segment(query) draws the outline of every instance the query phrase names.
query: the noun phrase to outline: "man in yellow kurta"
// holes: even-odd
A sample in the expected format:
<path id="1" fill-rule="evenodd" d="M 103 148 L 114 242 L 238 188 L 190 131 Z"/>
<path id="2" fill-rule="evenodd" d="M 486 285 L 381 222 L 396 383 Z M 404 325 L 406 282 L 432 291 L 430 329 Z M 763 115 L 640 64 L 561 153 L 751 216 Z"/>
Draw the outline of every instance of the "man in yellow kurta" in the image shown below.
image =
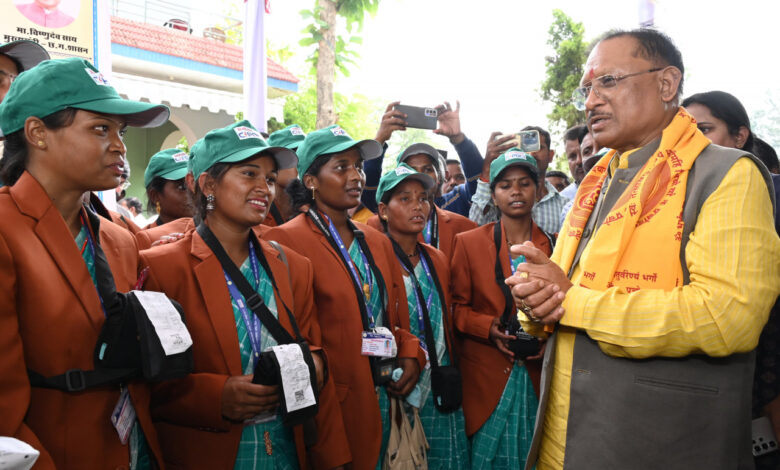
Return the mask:
<path id="1" fill-rule="evenodd" d="M 532 246 L 515 246 L 512 251 L 528 258 L 509 281 L 528 331 L 555 331 L 548 343 L 538 419 L 527 468 L 550 469 L 732 469 L 753 468 L 750 447 L 750 402 L 755 348 L 770 309 L 780 291 L 780 242 L 773 225 L 773 194 L 766 169 L 750 154 L 713 145 L 696 127 L 695 121 L 679 104 L 684 70 L 681 55 L 669 38 L 655 30 L 638 30 L 609 34 L 592 50 L 574 100 L 586 110 L 589 128 L 598 144 L 613 149 L 598 162 L 581 184 L 550 261 Z"/>

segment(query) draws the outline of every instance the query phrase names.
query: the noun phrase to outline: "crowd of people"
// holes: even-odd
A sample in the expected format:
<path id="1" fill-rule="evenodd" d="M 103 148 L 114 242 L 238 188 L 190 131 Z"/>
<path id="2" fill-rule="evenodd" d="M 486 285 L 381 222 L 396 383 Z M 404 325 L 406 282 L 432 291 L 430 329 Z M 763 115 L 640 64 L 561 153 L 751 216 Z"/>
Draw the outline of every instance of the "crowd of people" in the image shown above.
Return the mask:
<path id="1" fill-rule="evenodd" d="M 421 141 L 386 156 L 392 133 L 406 131 L 406 115 L 390 102 L 375 137 L 354 139 L 338 124 L 306 133 L 297 124 L 264 136 L 246 119 L 207 133 L 187 151 L 165 148 L 151 157 L 144 174 L 147 205 L 157 218 L 144 226 L 134 222 L 141 202 L 124 197 L 128 172 L 123 135 L 127 127 L 156 127 L 168 121 L 167 106 L 124 100 L 87 60 L 49 60 L 41 47 L 23 41 L 0 46 L 0 127 L 4 142 L 0 182 L 0 434 L 24 441 L 40 452 L 35 468 L 388 469 L 778 468 L 780 452 L 757 452 L 751 444 L 751 420 L 768 418 L 775 436 L 780 435 L 780 359 L 777 297 L 780 292 L 780 243 L 777 214 L 780 164 L 773 148 L 752 133 L 747 112 L 734 96 L 717 90 L 683 97 L 683 57 L 669 37 L 652 29 L 608 33 L 593 46 L 572 101 L 583 112 L 583 124 L 568 129 L 562 142 L 570 174 L 551 169 L 556 147 L 549 132 L 539 126 L 508 125 L 540 135 L 538 151 L 523 152 L 512 134 L 492 133 L 483 153 L 461 128 L 460 103 L 439 105 L 437 134 L 450 139 L 458 158 Z M 132 215 L 108 210 L 93 192 L 114 190 Z M 394 169 L 382 174 L 383 161 L 394 158 Z"/>

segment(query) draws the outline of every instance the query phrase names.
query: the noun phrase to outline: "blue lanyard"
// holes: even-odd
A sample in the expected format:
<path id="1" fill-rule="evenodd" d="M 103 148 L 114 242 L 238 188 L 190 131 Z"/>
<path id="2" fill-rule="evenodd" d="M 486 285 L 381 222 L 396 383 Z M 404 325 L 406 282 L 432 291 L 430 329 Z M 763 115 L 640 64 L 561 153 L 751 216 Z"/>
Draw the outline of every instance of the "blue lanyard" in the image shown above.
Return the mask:
<path id="1" fill-rule="evenodd" d="M 328 229 L 331 236 L 338 246 L 344 259 L 347 263 L 349 269 L 356 283 L 362 286 L 363 293 L 365 297 L 365 304 L 368 317 L 369 329 L 375 329 L 375 316 L 372 310 L 371 305 L 369 300 L 373 291 L 374 282 L 370 265 L 359 244 L 358 247 L 365 270 L 366 274 L 366 283 L 362 282 L 361 278 L 356 266 L 339 234 L 331 220 L 325 213 L 323 215 L 328 223 Z"/>
<path id="2" fill-rule="evenodd" d="M 427 343 L 425 339 L 425 326 L 420 296 L 419 295 L 417 289 L 413 289 L 417 308 L 418 330 L 418 339 L 419 337 L 421 347 L 427 351 Z M 429 282 L 433 283 L 432 275 L 424 257 L 420 256 L 420 260 Z M 431 292 L 426 300 L 426 307 L 430 318 L 433 296 L 433 292 Z M 402 260 L 401 261 L 401 267 L 410 275 L 409 277 L 413 284 L 417 284 L 416 276 L 407 269 Z"/>
<path id="3" fill-rule="evenodd" d="M 426 224 L 423 236 L 424 236 L 425 243 L 430 244 L 431 244 L 432 234 L 432 227 L 433 223 L 431 218 L 430 217 L 426 223 Z"/>
<path id="4" fill-rule="evenodd" d="M 245 300 L 236 286 L 232 281 L 228 274 L 223 271 L 231 297 L 235 300 L 240 312 L 248 333 L 253 352 L 253 365 L 255 364 L 261 352 L 261 338 L 262 324 L 257 316 L 250 312 L 245 303 Z M 251 268 L 255 279 L 255 289 L 259 281 L 259 267 L 257 257 L 251 241 L 249 244 L 249 254 Z"/>

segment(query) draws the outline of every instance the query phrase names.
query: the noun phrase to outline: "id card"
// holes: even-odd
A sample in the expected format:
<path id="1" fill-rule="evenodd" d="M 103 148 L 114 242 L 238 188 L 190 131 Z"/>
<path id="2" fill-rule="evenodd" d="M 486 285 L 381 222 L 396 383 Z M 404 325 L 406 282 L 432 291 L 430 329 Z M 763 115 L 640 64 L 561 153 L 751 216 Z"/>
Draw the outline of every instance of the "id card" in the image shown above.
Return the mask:
<path id="1" fill-rule="evenodd" d="M 372 331 L 364 331 L 362 334 L 362 345 L 361 354 L 365 356 L 384 357 L 395 357 L 397 350 L 395 346 L 395 340 L 392 334 L 385 328 L 378 328 Z"/>
<path id="2" fill-rule="evenodd" d="M 120 441 L 123 445 L 127 445 L 133 426 L 136 421 L 136 413 L 133 406 L 128 389 L 123 387 L 118 401 L 111 415 L 111 421 L 119 436 Z"/>

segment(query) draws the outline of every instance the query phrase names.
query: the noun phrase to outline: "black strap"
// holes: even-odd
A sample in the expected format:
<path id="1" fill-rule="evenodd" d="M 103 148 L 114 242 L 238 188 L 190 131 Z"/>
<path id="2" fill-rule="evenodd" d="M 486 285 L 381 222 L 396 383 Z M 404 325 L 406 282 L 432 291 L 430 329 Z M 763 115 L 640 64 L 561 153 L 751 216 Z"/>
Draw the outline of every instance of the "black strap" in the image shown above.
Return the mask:
<path id="1" fill-rule="evenodd" d="M 414 271 L 414 268 L 409 260 L 407 255 L 400 246 L 394 239 L 390 238 L 396 255 L 405 268 L 411 279 L 418 297 L 420 306 L 422 310 L 424 329 L 425 342 L 427 347 L 429 359 L 432 368 L 438 368 L 438 360 L 430 317 L 422 290 L 419 282 Z"/>
<path id="2" fill-rule="evenodd" d="M 499 287 L 500 287 L 505 299 L 505 306 L 501 318 L 501 323 L 505 325 L 509 323 L 511 317 L 515 311 L 515 307 L 509 286 L 506 285 L 505 281 L 506 277 L 503 271 L 500 254 L 502 245 L 502 225 L 500 220 L 494 224 L 494 240 L 496 252 L 495 267 L 495 280 Z"/>
<path id="3" fill-rule="evenodd" d="M 139 369 L 135 368 L 124 368 L 114 369 L 104 368 L 106 369 L 91 370 L 85 371 L 81 369 L 71 369 L 62 374 L 50 377 L 46 377 L 32 370 L 27 370 L 29 380 L 31 387 L 37 387 L 55 389 L 70 392 L 78 392 L 90 388 L 125 382 L 139 373 Z"/>
<path id="4" fill-rule="evenodd" d="M 296 337 L 292 336 L 273 315 L 259 294 L 254 290 L 235 264 L 229 257 L 219 241 L 205 223 L 200 223 L 196 230 L 216 256 L 225 271 L 244 297 L 247 305 L 260 320 L 279 344 L 286 344 L 303 341 L 303 340 L 294 317 L 287 306 L 283 303 Z M 273 276 L 254 232 L 249 230 L 249 242 L 253 244 L 257 257 L 270 279 L 274 290 L 278 292 Z"/>
<path id="5" fill-rule="evenodd" d="M 77 392 L 89 388 L 123 382 L 135 376 L 140 372 L 137 368 L 123 368 L 119 369 L 107 368 L 101 368 L 93 370 L 71 369 L 62 374 L 50 377 L 46 377 L 32 370 L 27 371 L 31 386 L 56 389 L 71 392 Z M 100 217 L 89 207 L 85 206 L 86 224 L 93 240 L 96 286 L 106 316 L 120 314 L 122 309 L 122 302 L 117 292 L 112 273 L 104 252 L 101 247 L 99 237 Z"/>
<path id="6" fill-rule="evenodd" d="M 282 216 L 280 211 L 275 203 L 272 203 L 270 209 L 270 214 L 274 220 L 277 226 L 284 224 L 285 222 L 284 218 Z"/>
<path id="7" fill-rule="evenodd" d="M 374 263 L 373 257 L 364 239 L 364 235 L 362 231 L 357 230 L 350 220 L 347 220 L 348 225 L 352 231 L 369 263 L 380 290 L 383 302 L 383 306 L 389 301 L 386 297 L 384 279 Z M 331 246 L 334 251 L 349 272 L 349 260 L 345 259 L 338 245 L 331 235 L 327 227 L 320 216 L 315 210 L 310 208 L 307 215 L 315 224 Z M 355 293 L 360 311 L 364 332 L 369 330 L 367 302 L 361 286 L 360 286 L 350 273 L 349 277 Z M 383 323 L 388 327 L 389 321 L 386 309 L 383 313 Z"/>
<path id="8" fill-rule="evenodd" d="M 449 336 L 447 332 L 454 331 L 454 329 L 450 329 L 448 323 L 448 308 L 442 287 L 434 264 L 426 248 L 418 243 L 419 247 L 420 256 L 424 258 L 430 269 L 440 300 L 442 307 L 442 318 L 445 336 Z M 451 349 L 448 349 L 451 362 L 453 366 L 457 367 L 457 363 L 456 354 L 453 353 Z M 450 343 L 454 348 L 454 337 L 450 337 Z M 447 345 L 446 340 L 445 342 L 445 348 Z"/>

